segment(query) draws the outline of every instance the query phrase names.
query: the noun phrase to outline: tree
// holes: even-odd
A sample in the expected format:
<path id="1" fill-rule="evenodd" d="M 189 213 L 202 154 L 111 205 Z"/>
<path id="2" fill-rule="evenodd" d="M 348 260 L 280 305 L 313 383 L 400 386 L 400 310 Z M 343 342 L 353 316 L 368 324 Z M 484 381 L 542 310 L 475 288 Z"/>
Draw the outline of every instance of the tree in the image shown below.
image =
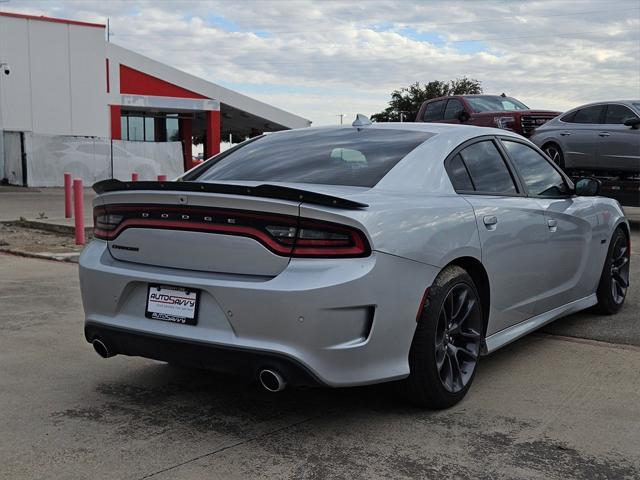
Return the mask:
<path id="1" fill-rule="evenodd" d="M 405 121 L 414 121 L 421 106 L 424 101 L 442 96 L 472 94 L 481 94 L 483 91 L 480 81 L 463 77 L 448 82 L 436 80 L 427 83 L 422 86 L 417 82 L 392 92 L 389 106 L 383 111 L 370 116 L 372 121 L 383 122 L 401 121 L 401 112 Z"/>

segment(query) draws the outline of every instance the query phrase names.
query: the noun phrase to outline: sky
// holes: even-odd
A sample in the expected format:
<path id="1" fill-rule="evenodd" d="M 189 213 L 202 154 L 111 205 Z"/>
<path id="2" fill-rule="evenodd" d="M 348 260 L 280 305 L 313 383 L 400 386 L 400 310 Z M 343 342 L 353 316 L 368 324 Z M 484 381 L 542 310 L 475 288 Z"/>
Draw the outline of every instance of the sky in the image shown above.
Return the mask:
<path id="1" fill-rule="evenodd" d="M 109 19 L 111 42 L 314 121 L 314 125 L 337 124 L 341 113 L 349 120 L 359 113 L 370 115 L 386 108 L 391 91 L 418 81 L 447 80 L 465 76 L 480 80 L 486 93 L 512 95 L 533 108 L 565 110 L 586 102 L 610 99 L 640 98 L 640 0 L 557 0 L 535 1 L 482 0 L 417 1 L 401 0 L 152 0 L 8 0 L 0 1 L 0 10 L 104 23 Z"/>

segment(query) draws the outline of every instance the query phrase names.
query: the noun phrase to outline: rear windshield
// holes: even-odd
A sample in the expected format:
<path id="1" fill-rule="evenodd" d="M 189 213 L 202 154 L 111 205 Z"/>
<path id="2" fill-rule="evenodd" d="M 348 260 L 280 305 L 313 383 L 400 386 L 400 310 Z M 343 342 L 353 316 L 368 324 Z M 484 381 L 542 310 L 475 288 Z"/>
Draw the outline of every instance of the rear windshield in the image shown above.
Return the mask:
<path id="1" fill-rule="evenodd" d="M 266 135 L 208 162 L 209 167 L 198 177 L 197 181 L 244 181 L 287 182 L 371 187 L 378 183 L 406 154 L 435 134 L 426 132 L 369 128 L 337 128 L 328 130 L 308 129 Z"/>

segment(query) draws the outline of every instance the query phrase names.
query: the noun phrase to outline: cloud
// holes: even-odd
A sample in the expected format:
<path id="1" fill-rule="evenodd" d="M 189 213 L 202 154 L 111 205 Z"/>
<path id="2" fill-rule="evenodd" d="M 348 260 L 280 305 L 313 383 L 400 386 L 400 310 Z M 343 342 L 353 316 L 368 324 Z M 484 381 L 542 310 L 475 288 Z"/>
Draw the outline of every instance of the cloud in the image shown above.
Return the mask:
<path id="1" fill-rule="evenodd" d="M 487 93 L 508 93 L 534 107 L 563 110 L 588 101 L 639 96 L 640 88 L 640 1 L 617 1 L 614 5 L 598 1 L 583 0 L 513 2 L 495 1 L 375 1 L 246 0 L 240 3 L 222 0 L 202 1 L 37 1 L 14 1 L 3 5 L 3 9 L 100 22 L 110 19 L 113 42 L 219 84 L 225 85 L 313 120 L 315 124 L 336 123 L 338 114 L 373 113 L 386 107 L 390 91 L 415 81 L 446 80 L 466 75 L 481 80 Z"/>

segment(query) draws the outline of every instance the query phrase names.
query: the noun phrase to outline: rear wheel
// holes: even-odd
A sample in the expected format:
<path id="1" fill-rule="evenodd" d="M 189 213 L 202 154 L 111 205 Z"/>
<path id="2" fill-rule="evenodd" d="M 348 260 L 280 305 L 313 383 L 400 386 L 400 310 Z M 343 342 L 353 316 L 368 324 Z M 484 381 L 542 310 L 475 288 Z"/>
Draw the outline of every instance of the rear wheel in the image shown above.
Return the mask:
<path id="1" fill-rule="evenodd" d="M 630 262 L 629 240 L 621 228 L 617 228 L 614 232 L 612 236 L 597 292 L 597 297 L 598 301 L 597 308 L 599 312 L 608 315 L 616 313 L 621 309 L 624 303 L 629 283 Z"/>
<path id="2" fill-rule="evenodd" d="M 463 398 L 470 387 L 474 377 L 480 351 L 483 327 L 482 313 L 479 296 L 474 282 L 463 268 L 453 265 L 444 269 L 438 276 L 430 288 L 417 325 L 409 356 L 410 375 L 404 382 L 405 391 L 409 400 L 421 406 L 440 409 L 453 406 Z"/>
<path id="3" fill-rule="evenodd" d="M 542 149 L 553 162 L 557 164 L 560 168 L 564 170 L 565 166 L 564 157 L 561 148 L 557 144 L 553 143 L 549 143 L 544 145 Z"/>

